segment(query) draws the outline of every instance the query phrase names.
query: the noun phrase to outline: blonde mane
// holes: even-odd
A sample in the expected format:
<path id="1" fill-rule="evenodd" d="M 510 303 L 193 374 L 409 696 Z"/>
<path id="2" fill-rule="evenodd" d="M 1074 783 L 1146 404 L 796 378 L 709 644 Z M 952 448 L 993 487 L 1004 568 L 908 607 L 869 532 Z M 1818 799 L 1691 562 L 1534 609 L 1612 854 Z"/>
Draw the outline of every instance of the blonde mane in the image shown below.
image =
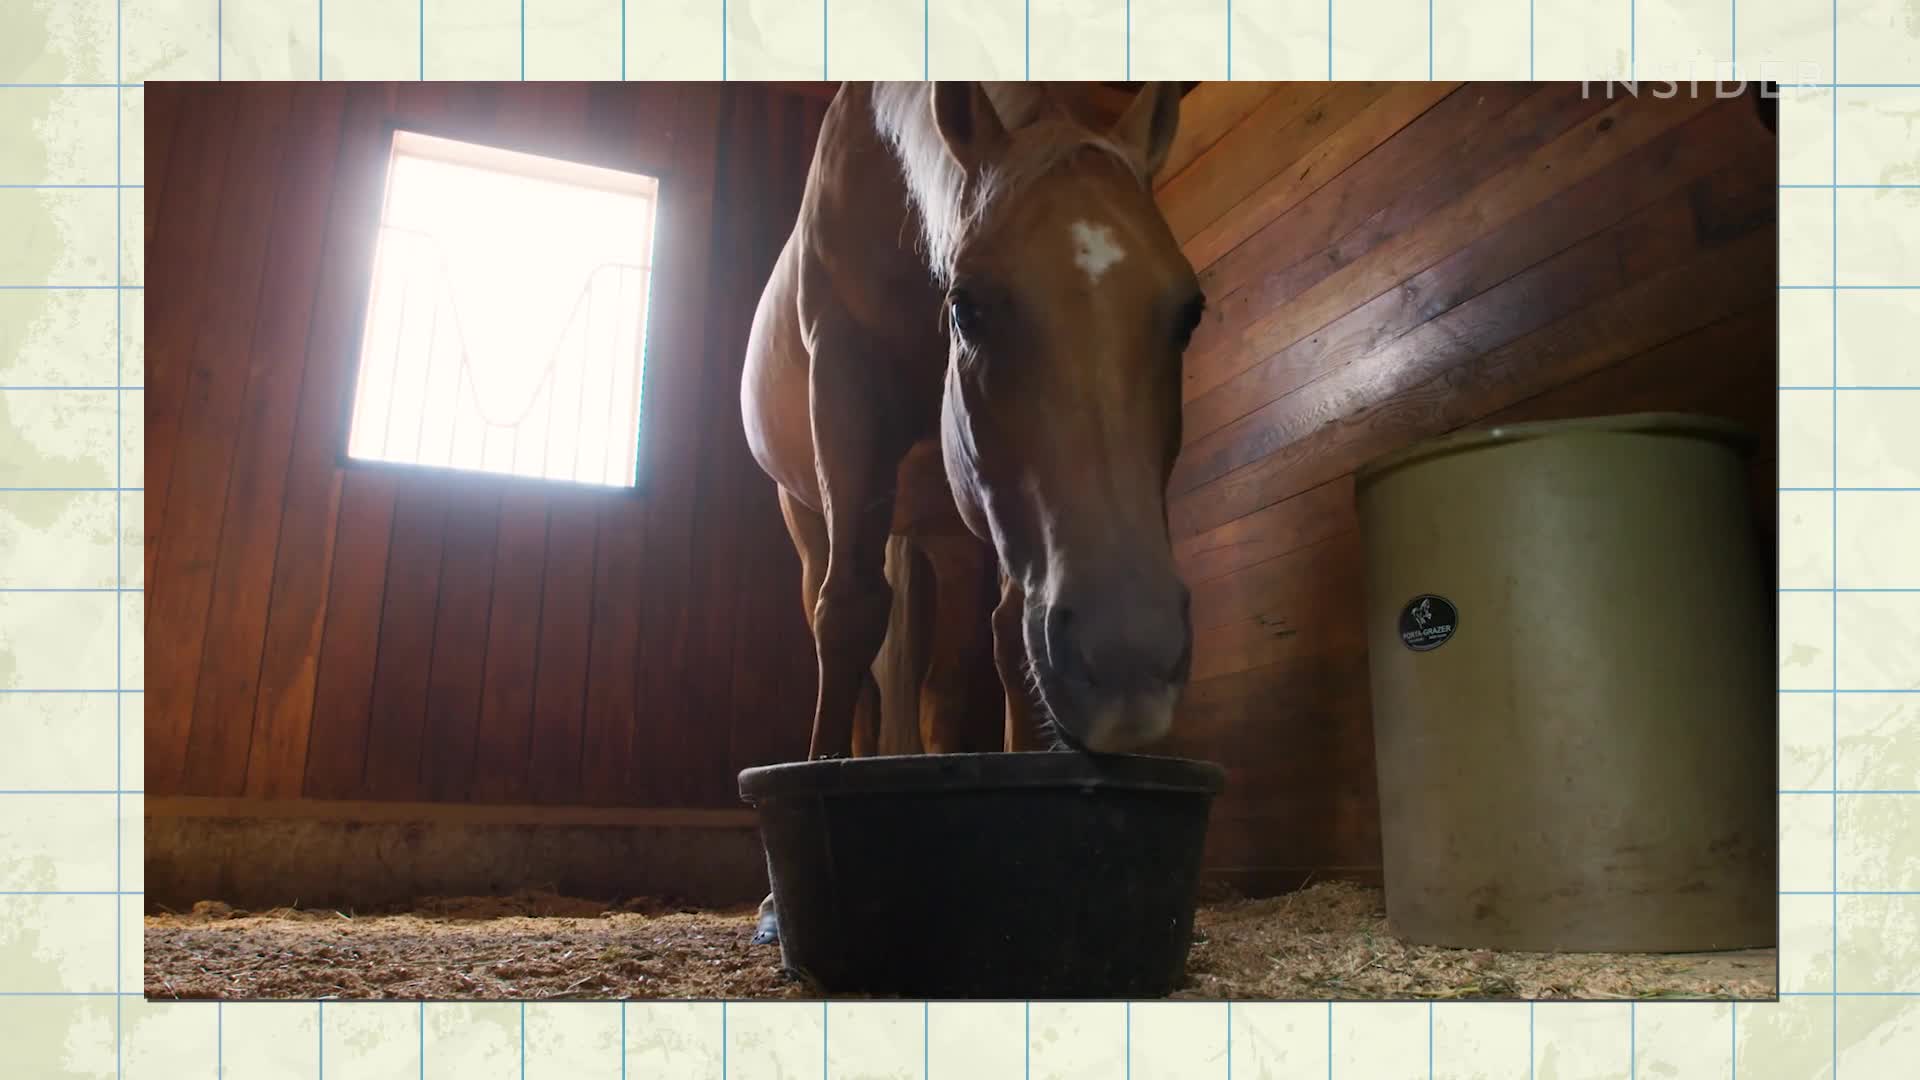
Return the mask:
<path id="1" fill-rule="evenodd" d="M 921 223 L 922 248 L 930 270 L 943 288 L 950 283 L 957 255 L 966 238 L 979 229 L 1005 200 L 1083 149 L 1103 153 L 1119 161 L 1144 186 L 1147 182 L 1143 163 L 1121 145 L 1079 123 L 1043 84 L 1014 82 L 981 84 L 1006 130 L 1018 133 L 1007 156 L 976 176 L 968 177 L 950 154 L 934 122 L 930 82 L 893 82 L 874 84 L 872 98 L 876 129 L 893 149 Z"/>

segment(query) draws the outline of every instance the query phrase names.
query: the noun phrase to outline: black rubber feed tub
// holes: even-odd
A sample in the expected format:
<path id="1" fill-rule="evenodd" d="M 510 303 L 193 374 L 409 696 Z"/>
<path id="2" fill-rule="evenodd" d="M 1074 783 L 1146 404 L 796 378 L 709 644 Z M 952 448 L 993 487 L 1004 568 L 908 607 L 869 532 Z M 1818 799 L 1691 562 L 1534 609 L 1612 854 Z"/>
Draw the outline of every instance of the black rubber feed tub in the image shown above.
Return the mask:
<path id="1" fill-rule="evenodd" d="M 1210 763 L 1163 757 L 1042 752 L 895 756 L 837 759 L 751 768 L 740 773 L 740 796 L 756 807 L 776 906 L 784 963 L 827 993 L 922 998 L 1074 999 L 1164 997 L 1185 977 L 1204 836 L 1212 800 L 1224 787 L 1225 771 Z"/>

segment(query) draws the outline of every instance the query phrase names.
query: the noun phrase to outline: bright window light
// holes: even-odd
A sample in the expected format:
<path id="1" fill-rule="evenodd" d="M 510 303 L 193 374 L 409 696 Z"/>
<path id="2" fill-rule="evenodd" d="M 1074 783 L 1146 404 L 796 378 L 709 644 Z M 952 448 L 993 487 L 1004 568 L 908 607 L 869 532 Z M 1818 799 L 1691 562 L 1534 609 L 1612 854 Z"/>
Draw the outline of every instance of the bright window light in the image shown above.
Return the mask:
<path id="1" fill-rule="evenodd" d="M 401 131 L 393 138 L 362 341 L 348 443 L 349 458 L 629 488 L 636 480 L 652 247 L 659 186 L 655 178 Z"/>

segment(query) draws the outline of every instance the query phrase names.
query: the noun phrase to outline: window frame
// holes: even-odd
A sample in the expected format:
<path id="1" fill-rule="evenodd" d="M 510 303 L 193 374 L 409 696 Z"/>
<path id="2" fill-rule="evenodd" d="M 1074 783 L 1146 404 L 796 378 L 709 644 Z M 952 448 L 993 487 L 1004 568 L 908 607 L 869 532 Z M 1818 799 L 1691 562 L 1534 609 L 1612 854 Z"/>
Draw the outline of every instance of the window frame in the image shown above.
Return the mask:
<path id="1" fill-rule="evenodd" d="M 532 134 L 493 123 L 417 117 L 388 112 L 378 126 L 376 174 L 365 178 L 339 177 L 338 167 L 349 162 L 344 153 L 336 167 L 336 185 L 364 182 L 373 190 L 364 220 L 349 222 L 359 246 L 354 255 L 352 319 L 344 356 L 337 359 L 348 371 L 338 407 L 333 443 L 336 469 L 432 481 L 453 489 L 502 493 L 570 493 L 616 499 L 643 499 L 650 493 L 647 447 L 647 416 L 655 377 L 661 358 L 658 312 L 667 307 L 657 276 L 663 265 L 662 252 L 667 246 L 666 214 L 677 190 L 664 153 L 659 161 L 642 161 L 638 154 L 616 144 L 596 142 L 584 133 Z M 359 395 L 380 234 L 390 184 L 395 136 L 402 132 L 471 144 L 481 148 L 541 157 L 568 164 L 626 172 L 654 180 L 653 238 L 648 250 L 646 324 L 641 342 L 633 484 L 599 484 L 568 478 L 537 477 L 420 463 L 360 459 L 349 454 L 353 417 Z M 341 215 L 338 205 L 328 216 Z"/>

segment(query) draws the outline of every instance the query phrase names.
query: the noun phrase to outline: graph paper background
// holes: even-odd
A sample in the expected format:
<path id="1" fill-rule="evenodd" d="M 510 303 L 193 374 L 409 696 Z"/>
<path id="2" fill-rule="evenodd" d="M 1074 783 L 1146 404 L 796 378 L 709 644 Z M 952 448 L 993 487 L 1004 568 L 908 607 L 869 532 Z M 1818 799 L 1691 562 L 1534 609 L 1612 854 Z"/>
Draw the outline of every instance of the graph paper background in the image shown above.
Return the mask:
<path id="1" fill-rule="evenodd" d="M 826 0 L 438 0 L 6 0 L 0 7 L 0 1077 L 305 1078 L 923 1077 L 1784 1078 L 1910 1076 L 1920 1053 L 1920 493 L 1920 0 Z M 1787 83 L 1781 104 L 1781 1001 L 1777 1003 L 1417 1004 L 275 1004 L 147 1003 L 141 996 L 143 360 L 142 84 L 145 80 L 1010 77 L 1059 78 L 1702 78 L 1734 73 Z"/>

